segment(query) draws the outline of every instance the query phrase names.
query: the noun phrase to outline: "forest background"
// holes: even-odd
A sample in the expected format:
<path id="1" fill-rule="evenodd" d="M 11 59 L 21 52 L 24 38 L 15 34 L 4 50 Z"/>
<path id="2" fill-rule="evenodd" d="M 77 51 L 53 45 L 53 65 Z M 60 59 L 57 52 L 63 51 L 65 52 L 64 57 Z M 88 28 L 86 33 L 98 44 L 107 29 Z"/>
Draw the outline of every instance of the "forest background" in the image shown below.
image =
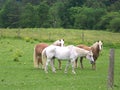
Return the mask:
<path id="1" fill-rule="evenodd" d="M 116 32 L 120 32 L 120 0 L 0 0 L 0 28 L 72 28 L 77 29 L 102 30 L 112 31 Z"/>

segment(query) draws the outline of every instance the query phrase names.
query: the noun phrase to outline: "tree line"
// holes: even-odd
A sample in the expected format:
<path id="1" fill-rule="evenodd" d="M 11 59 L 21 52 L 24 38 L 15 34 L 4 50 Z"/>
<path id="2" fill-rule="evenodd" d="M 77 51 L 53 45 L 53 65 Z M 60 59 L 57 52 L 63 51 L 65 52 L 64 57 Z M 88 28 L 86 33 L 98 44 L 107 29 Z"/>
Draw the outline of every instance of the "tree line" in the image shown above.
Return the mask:
<path id="1" fill-rule="evenodd" d="M 116 32 L 120 32 L 120 0 L 0 0 L 0 28 L 69 28 L 82 29 L 86 29 L 93 30 L 91 29 L 102 30 L 107 30 Z"/>

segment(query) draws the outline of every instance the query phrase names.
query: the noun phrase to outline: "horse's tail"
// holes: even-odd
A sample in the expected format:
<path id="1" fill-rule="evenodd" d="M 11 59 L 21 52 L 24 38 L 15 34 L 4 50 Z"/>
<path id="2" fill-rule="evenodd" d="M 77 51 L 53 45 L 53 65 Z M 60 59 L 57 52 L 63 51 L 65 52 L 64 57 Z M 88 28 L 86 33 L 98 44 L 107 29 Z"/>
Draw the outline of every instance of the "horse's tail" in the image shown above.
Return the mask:
<path id="1" fill-rule="evenodd" d="M 36 46 L 34 47 L 33 58 L 33 63 L 35 68 L 38 68 L 38 61 L 36 51 Z"/>
<path id="2" fill-rule="evenodd" d="M 46 54 L 46 47 L 42 52 L 42 57 L 43 67 L 42 67 L 44 70 L 45 66 L 47 57 Z"/>

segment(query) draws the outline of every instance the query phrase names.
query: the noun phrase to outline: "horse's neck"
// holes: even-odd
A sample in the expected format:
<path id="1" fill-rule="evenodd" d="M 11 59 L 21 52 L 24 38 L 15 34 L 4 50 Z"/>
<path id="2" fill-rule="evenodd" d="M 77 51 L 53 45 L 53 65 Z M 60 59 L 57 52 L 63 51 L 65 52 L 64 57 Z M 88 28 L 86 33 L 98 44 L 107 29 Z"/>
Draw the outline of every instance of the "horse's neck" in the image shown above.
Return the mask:
<path id="1" fill-rule="evenodd" d="M 100 51 L 98 43 L 97 45 L 93 45 L 91 48 L 93 53 L 94 53 L 94 55 L 98 56 Z"/>
<path id="2" fill-rule="evenodd" d="M 83 57 L 81 56 L 86 56 L 89 51 L 81 48 L 76 48 L 76 53 L 77 51 L 78 56 Z"/>

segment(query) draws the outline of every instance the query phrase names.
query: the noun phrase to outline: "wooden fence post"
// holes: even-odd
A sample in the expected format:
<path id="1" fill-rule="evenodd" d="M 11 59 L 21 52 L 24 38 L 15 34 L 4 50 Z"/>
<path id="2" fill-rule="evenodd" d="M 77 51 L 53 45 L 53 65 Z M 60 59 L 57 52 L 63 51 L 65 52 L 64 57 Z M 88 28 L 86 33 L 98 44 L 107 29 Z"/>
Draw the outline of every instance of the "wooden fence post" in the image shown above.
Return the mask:
<path id="1" fill-rule="evenodd" d="M 108 76 L 108 88 L 107 86 L 108 90 L 113 90 L 114 84 L 114 49 L 110 49 L 109 63 Z"/>
<path id="2" fill-rule="evenodd" d="M 84 33 L 83 31 L 81 35 L 82 41 L 83 43 L 84 41 Z"/>
<path id="3" fill-rule="evenodd" d="M 19 28 L 16 33 L 17 33 L 17 37 L 20 38 L 20 32 L 21 34 L 20 29 L 21 28 Z"/>

